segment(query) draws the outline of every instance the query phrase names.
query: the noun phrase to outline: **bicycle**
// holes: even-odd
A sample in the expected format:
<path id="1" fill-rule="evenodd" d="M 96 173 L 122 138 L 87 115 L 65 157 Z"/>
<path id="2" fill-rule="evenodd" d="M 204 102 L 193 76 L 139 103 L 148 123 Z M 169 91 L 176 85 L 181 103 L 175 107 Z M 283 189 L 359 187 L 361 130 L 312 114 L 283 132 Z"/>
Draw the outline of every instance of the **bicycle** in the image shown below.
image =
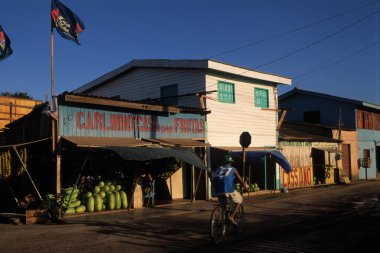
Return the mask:
<path id="1" fill-rule="evenodd" d="M 227 232 L 233 230 L 237 233 L 239 233 L 242 231 L 244 219 L 244 211 L 242 203 L 239 209 L 235 215 L 235 220 L 237 223 L 237 225 L 232 224 L 229 218 L 230 215 L 233 211 L 236 205 L 236 204 L 226 197 L 220 197 L 218 204 L 215 205 L 210 217 L 210 235 L 214 243 L 218 244 L 222 242 Z"/>

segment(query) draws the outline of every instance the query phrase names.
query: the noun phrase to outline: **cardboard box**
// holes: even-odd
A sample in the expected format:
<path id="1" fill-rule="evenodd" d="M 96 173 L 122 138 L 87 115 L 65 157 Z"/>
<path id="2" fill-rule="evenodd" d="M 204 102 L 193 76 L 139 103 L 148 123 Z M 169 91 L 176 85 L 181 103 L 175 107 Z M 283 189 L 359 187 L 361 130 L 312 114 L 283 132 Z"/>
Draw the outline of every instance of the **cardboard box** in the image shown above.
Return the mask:
<path id="1" fill-rule="evenodd" d="M 43 223 L 41 224 L 47 223 L 49 218 L 47 209 L 34 209 L 30 210 L 26 210 L 26 215 L 25 213 L 26 220 L 26 224 L 32 224 Z"/>

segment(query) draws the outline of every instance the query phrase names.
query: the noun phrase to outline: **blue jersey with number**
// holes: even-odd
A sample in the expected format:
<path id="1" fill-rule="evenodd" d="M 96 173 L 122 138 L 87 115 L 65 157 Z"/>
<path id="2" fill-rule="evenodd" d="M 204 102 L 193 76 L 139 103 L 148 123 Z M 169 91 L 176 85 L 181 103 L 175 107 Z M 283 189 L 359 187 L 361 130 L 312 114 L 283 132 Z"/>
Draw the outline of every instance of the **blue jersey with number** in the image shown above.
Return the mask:
<path id="1" fill-rule="evenodd" d="M 225 165 L 221 166 L 217 169 L 213 178 L 213 184 L 215 192 L 215 194 L 231 193 L 234 192 L 235 168 L 229 165 Z"/>

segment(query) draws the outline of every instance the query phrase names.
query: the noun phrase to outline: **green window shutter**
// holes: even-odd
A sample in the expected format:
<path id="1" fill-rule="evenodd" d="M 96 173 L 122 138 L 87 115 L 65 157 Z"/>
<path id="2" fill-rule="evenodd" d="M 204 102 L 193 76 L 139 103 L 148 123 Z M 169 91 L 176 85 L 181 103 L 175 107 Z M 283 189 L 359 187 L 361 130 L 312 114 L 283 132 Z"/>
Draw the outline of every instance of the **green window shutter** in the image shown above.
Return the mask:
<path id="1" fill-rule="evenodd" d="M 225 103 L 235 103 L 235 93 L 234 84 L 220 81 L 218 81 L 218 101 Z"/>
<path id="2" fill-rule="evenodd" d="M 256 88 L 254 90 L 254 101 L 255 107 L 267 108 L 269 107 L 268 94 L 268 90 L 264 89 Z"/>
<path id="3" fill-rule="evenodd" d="M 169 105 L 178 105 L 178 85 L 176 84 L 172 85 L 170 85 L 161 87 L 160 90 L 160 97 L 162 98 L 161 100 L 164 104 Z"/>

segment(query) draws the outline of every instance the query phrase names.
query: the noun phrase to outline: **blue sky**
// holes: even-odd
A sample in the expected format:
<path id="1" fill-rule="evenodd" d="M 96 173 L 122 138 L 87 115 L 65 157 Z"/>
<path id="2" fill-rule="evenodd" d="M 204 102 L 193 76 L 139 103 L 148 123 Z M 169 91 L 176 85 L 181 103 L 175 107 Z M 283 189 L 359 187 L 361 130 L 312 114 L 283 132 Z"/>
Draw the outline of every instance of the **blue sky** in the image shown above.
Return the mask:
<path id="1" fill-rule="evenodd" d="M 70 91 L 134 59 L 203 59 L 208 58 L 242 67 L 253 68 L 265 64 L 257 70 L 293 78 L 293 85 L 289 87 L 280 86 L 279 90 L 281 94 L 295 87 L 380 104 L 380 12 L 364 18 L 380 9 L 380 0 L 190 0 L 133 0 L 61 0 L 81 18 L 87 28 L 79 35 L 80 47 L 71 41 L 61 38 L 55 31 L 55 94 Z M 12 41 L 13 55 L 0 63 L 0 91 L 26 92 L 36 99 L 45 100 L 45 95 L 50 96 L 50 0 L 26 0 L 12 1 L 0 0 L 1 6 L 0 23 Z M 254 42 L 278 35 L 330 17 L 335 17 L 313 26 L 259 43 Z M 354 25 L 359 19 L 363 20 Z"/>

